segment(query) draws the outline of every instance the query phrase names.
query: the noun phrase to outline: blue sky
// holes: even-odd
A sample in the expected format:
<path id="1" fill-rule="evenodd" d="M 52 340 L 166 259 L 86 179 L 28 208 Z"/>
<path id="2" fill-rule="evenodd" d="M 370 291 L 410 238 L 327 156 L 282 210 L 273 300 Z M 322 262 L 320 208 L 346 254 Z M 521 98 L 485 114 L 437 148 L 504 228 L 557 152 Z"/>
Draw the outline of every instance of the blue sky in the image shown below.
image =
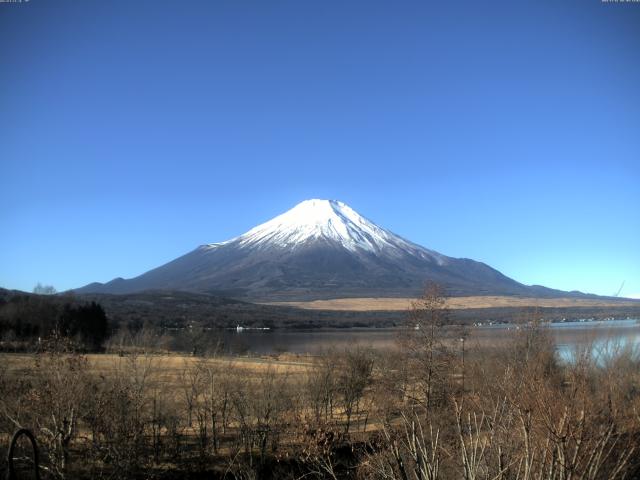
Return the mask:
<path id="1" fill-rule="evenodd" d="M 622 296 L 640 293 L 640 3 L 605 3 L 595 0 L 457 2 L 307 1 L 98 1 L 33 0 L 0 5 L 0 286 L 30 291 L 39 280 L 62 290 L 112 278 L 135 276 L 206 243 L 231 238 L 309 198 L 341 199 L 370 219 L 415 242 L 449 255 L 483 261 L 521 282 L 610 295 L 626 280 Z"/>

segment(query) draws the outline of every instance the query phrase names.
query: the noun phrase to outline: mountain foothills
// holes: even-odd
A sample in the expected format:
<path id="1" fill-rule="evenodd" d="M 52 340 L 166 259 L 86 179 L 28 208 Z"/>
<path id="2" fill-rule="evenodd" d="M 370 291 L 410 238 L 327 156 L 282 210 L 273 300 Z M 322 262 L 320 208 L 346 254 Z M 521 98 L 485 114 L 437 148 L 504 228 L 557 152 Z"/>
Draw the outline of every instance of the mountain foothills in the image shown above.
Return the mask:
<path id="1" fill-rule="evenodd" d="M 118 278 L 106 283 L 93 283 L 75 291 L 81 293 L 127 294 L 151 290 L 182 291 L 212 293 L 257 301 L 284 301 L 363 297 L 416 297 L 429 280 L 442 285 L 449 296 L 500 295 L 537 297 L 582 296 L 579 292 L 564 292 L 539 286 L 525 286 L 485 264 L 470 259 L 449 257 L 411 242 L 368 220 L 340 201 L 312 199 L 304 201 L 288 211 L 235 238 L 219 243 L 206 244 L 166 264 L 131 279 Z"/>

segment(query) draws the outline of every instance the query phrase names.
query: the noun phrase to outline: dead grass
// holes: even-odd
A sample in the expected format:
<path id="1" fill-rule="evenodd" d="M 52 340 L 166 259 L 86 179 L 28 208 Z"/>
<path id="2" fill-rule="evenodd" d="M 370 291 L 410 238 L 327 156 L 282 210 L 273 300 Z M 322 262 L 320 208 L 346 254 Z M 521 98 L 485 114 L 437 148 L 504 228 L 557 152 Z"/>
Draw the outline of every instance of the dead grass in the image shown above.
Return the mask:
<path id="1" fill-rule="evenodd" d="M 495 296 L 469 296 L 467 297 L 451 297 L 446 299 L 446 308 L 453 309 L 491 308 L 510 307 L 610 307 L 638 306 L 640 302 L 629 300 L 605 300 L 574 298 L 550 298 L 546 299 L 523 297 Z M 336 299 L 293 302 L 273 302 L 265 304 L 289 306 L 312 310 L 351 311 L 406 311 L 415 299 L 411 298 L 340 298 Z"/>
<path id="2" fill-rule="evenodd" d="M 274 357 L 221 357 L 206 359 L 184 355 L 167 353 L 168 354 L 141 355 L 137 358 L 138 363 L 151 361 L 153 369 L 154 379 L 168 386 L 176 386 L 181 383 L 181 376 L 184 371 L 199 362 L 204 362 L 230 368 L 248 376 L 258 375 L 268 370 L 292 376 L 306 373 L 312 366 L 311 359 L 305 356 L 285 355 Z M 118 368 L 129 368 L 131 359 L 114 354 L 90 354 L 86 356 L 93 374 L 108 376 Z M 6 373 L 12 376 L 19 376 L 33 367 L 35 359 L 34 354 L 14 353 L 0 353 L 0 361 Z"/>

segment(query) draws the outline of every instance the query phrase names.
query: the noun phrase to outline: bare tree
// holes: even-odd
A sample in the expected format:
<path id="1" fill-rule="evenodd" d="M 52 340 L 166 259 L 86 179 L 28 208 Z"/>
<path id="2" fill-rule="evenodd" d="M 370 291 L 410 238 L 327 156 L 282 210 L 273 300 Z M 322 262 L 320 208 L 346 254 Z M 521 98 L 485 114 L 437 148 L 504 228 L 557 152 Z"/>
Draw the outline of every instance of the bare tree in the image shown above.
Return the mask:
<path id="1" fill-rule="evenodd" d="M 408 317 L 408 325 L 404 335 L 401 339 L 401 347 L 405 349 L 410 370 L 413 374 L 413 382 L 418 391 L 413 396 L 413 400 L 424 404 L 429 409 L 435 400 L 442 402 L 447 400 L 447 386 L 451 379 L 450 372 L 453 359 L 450 349 L 445 345 L 443 327 L 446 323 L 448 318 L 448 311 L 446 307 L 446 299 L 442 288 L 434 283 L 428 283 L 421 298 L 412 302 Z"/>
<path id="2" fill-rule="evenodd" d="M 33 293 L 43 295 L 53 295 L 57 293 L 57 290 L 51 285 L 43 285 L 39 281 L 33 289 Z"/>
<path id="3" fill-rule="evenodd" d="M 350 427 L 353 415 L 358 414 L 360 402 L 364 394 L 365 390 L 370 384 L 372 379 L 373 363 L 372 351 L 358 347 L 354 349 L 345 351 L 340 357 L 339 370 L 337 377 L 336 389 L 340 397 L 341 403 L 346 420 L 345 425 L 345 432 L 349 432 Z"/>
<path id="4" fill-rule="evenodd" d="M 316 357 L 313 367 L 307 373 L 304 386 L 307 400 L 310 404 L 313 415 L 313 421 L 317 429 L 321 424 L 326 424 L 333 418 L 333 408 L 335 404 L 336 386 L 336 373 L 338 365 L 337 354 L 334 350 L 329 350 Z"/>

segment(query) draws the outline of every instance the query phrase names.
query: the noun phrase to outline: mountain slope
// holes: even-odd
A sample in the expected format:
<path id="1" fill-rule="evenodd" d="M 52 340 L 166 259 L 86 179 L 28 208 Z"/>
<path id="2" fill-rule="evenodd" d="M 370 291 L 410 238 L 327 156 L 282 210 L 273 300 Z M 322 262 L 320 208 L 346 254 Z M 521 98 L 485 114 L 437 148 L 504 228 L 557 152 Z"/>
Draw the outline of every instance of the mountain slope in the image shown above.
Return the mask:
<path id="1" fill-rule="evenodd" d="M 446 256 L 413 243 L 367 220 L 342 202 L 315 199 L 302 202 L 290 210 L 228 241 L 203 245 L 175 260 L 129 280 L 119 278 L 105 284 L 93 283 L 78 290 L 82 293 L 129 293 L 153 289 L 210 292 L 259 300 L 299 300 L 343 297 L 416 296 L 427 280 L 442 284 L 451 295 L 519 295 L 556 296 L 567 293 L 539 287 L 526 287 L 485 264 L 468 259 L 458 259 Z"/>

